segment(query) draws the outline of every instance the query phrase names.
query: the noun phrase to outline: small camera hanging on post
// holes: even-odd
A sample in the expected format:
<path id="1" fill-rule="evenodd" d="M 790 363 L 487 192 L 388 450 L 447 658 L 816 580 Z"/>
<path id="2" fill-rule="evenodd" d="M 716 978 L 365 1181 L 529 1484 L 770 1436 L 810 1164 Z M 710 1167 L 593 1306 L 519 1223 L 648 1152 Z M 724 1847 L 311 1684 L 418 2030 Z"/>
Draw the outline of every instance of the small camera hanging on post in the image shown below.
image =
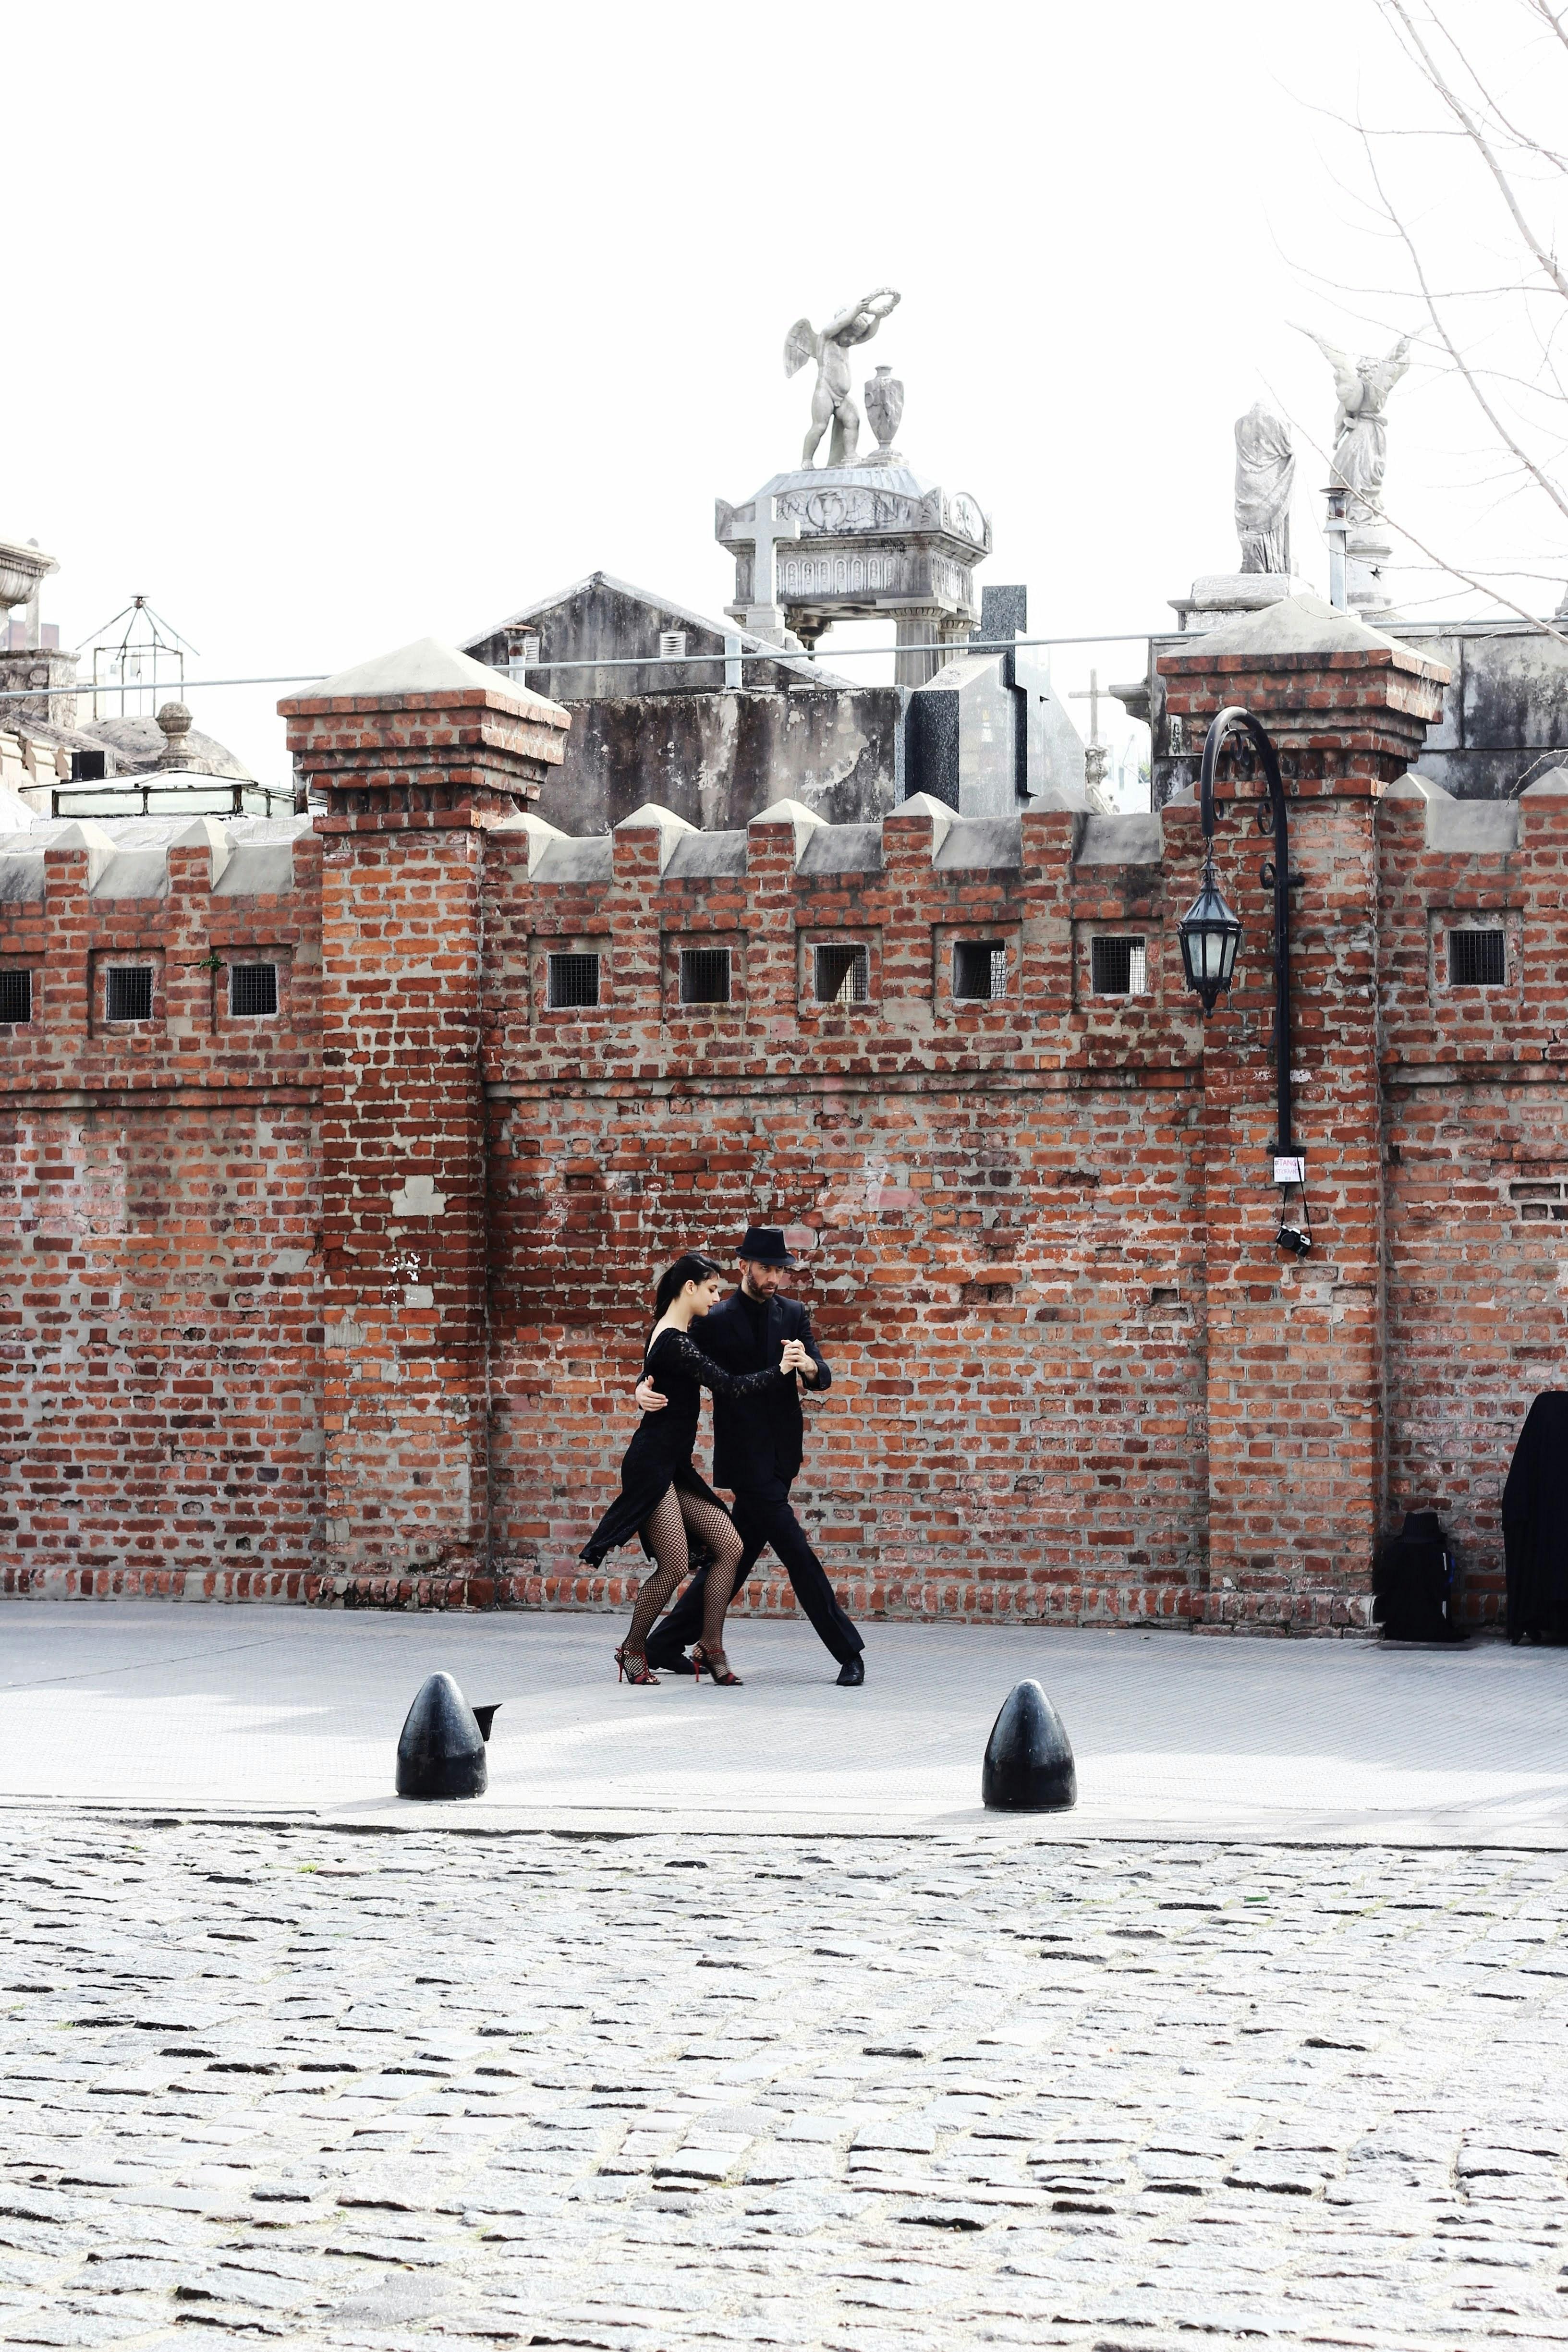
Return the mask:
<path id="1" fill-rule="evenodd" d="M 1280 1220 L 1277 1235 L 1277 1245 L 1299 1258 L 1304 1256 L 1311 1248 L 1310 1223 L 1305 1192 L 1305 1160 L 1302 1155 L 1277 1153 L 1274 1157 L 1274 1181 L 1281 1190 Z"/>

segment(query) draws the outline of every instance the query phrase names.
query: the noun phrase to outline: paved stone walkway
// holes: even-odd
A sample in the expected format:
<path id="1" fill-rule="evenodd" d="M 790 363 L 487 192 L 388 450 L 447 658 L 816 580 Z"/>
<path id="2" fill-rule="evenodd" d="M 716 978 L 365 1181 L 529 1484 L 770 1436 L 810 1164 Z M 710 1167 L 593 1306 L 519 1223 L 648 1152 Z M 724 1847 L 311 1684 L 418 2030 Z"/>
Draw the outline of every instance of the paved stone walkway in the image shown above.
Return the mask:
<path id="1" fill-rule="evenodd" d="M 617 1686 L 610 1654 L 623 1622 L 590 1612 L 403 1615 L 274 1607 L 0 1602 L 0 1792 L 12 1799 L 388 1822 L 409 1818 L 393 1793 L 396 1739 L 413 1696 L 431 1670 L 450 1670 L 474 1702 L 503 1701 L 489 1751 L 489 1793 L 474 1810 L 493 1827 L 797 1830 L 933 1829 L 944 1835 L 1022 1832 L 980 1809 L 980 1763 L 995 1713 L 1018 1678 L 1037 1676 L 1060 1711 L 1078 1758 L 1079 1806 L 1071 1817 L 1032 1817 L 1029 1837 L 1190 1835 L 1352 1843 L 1568 1847 L 1568 1653 L 1488 1643 L 1460 1654 L 1384 1651 L 1370 1643 L 1238 1641 L 1058 1629 L 870 1623 L 865 1688 L 839 1691 L 834 1664 L 805 1623 L 739 1623 L 731 1645 L 743 1691 L 666 1680 L 656 1692 Z"/>
<path id="2" fill-rule="evenodd" d="M 1568 1975 L 1563 1853 L 875 1838 L 605 1837 L 169 1822 L 18 1809 L 0 1817 L 5 1918 L 0 2340 L 18 2344 L 412 2346 L 440 2339 L 631 2348 L 766 2345 L 898 2352 L 976 2344 L 1123 2347 L 1538 2345 L 1568 2341 Z"/>

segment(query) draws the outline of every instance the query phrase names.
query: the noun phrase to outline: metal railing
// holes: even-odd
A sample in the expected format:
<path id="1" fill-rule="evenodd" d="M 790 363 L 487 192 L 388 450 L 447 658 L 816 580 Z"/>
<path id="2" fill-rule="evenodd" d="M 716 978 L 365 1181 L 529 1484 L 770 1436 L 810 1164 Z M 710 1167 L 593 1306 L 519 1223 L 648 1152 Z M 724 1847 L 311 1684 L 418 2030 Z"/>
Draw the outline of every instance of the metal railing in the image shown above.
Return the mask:
<path id="1" fill-rule="evenodd" d="M 167 772 L 89 779 L 82 779 L 51 788 L 52 817 L 147 815 L 155 813 L 153 801 L 177 805 L 182 799 L 202 803 L 192 814 L 222 815 L 292 814 L 301 813 L 300 793 L 294 785 L 270 786 L 251 781 L 203 778 L 198 782 L 177 782 Z M 69 806 L 65 803 L 103 800 L 113 795 L 117 806 Z M 128 796 L 140 802 L 139 808 L 125 805 Z"/>

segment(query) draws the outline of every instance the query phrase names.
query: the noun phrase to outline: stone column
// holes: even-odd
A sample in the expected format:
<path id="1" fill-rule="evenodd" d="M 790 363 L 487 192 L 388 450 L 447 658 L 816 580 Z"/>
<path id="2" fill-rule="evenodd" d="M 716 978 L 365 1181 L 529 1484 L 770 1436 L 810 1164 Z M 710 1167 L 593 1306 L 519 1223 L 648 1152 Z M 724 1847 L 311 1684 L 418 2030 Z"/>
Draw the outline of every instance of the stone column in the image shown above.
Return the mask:
<path id="1" fill-rule="evenodd" d="M 1305 1153 L 1312 1249 L 1298 1261 L 1277 1246 L 1281 1196 L 1272 1182 L 1276 1118 L 1273 1043 L 1272 896 L 1259 877 L 1272 846 L 1255 827 L 1263 780 L 1222 782 L 1214 849 L 1222 887 L 1246 926 L 1234 984 L 1204 1028 L 1202 1143 L 1207 1282 L 1209 1580 L 1204 1623 L 1290 1633 L 1369 1626 L 1371 1565 L 1384 1517 L 1383 1184 L 1377 1029 L 1375 802 L 1416 755 L 1440 713 L 1447 670 L 1313 597 L 1299 597 L 1210 633 L 1158 661 L 1171 714 L 1181 716 L 1194 756 L 1217 710 L 1239 703 L 1262 719 L 1279 750 L 1289 806 L 1291 868 L 1304 877 L 1291 916 L 1296 1150 Z M 1166 808 L 1168 856 L 1188 873 L 1171 875 L 1173 914 L 1195 895 L 1201 851 L 1196 809 L 1178 803 Z"/>
<path id="2" fill-rule="evenodd" d="M 973 620 L 957 618 L 942 606 L 899 610 L 896 616 L 895 685 L 913 689 L 930 681 L 949 660 L 966 645 L 974 629 Z M 902 650 L 906 648 L 941 648 L 944 650 Z"/>
<path id="3" fill-rule="evenodd" d="M 300 767 L 326 804 L 314 822 L 322 840 L 322 1229 L 326 1361 L 324 1497 L 326 1595 L 417 1606 L 489 1601 L 486 1205 L 481 1037 L 483 856 L 487 832 L 536 799 L 546 768 L 561 761 L 568 714 L 465 656 L 428 640 L 349 671 L 279 705 Z"/>

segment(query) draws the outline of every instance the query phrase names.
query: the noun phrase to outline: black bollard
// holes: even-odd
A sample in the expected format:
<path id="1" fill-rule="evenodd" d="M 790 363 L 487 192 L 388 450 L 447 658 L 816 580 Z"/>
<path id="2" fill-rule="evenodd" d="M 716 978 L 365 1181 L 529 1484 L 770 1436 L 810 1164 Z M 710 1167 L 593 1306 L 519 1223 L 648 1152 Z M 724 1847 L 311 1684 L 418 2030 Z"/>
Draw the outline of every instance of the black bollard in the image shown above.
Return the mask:
<path id="1" fill-rule="evenodd" d="M 474 1714 L 454 1679 L 444 1672 L 431 1675 L 421 1687 L 409 1710 L 398 1741 L 395 1787 L 399 1797 L 428 1801 L 474 1798 L 485 1792 L 488 1783 L 486 1745 Z"/>
<path id="2" fill-rule="evenodd" d="M 1077 1803 L 1076 1769 L 1071 1747 L 1063 1724 L 1037 1680 L 1019 1681 L 1004 1703 L 992 1729 L 984 1754 L 982 1781 L 983 1802 L 987 1809 L 1026 1811 L 1068 1810 Z"/>

